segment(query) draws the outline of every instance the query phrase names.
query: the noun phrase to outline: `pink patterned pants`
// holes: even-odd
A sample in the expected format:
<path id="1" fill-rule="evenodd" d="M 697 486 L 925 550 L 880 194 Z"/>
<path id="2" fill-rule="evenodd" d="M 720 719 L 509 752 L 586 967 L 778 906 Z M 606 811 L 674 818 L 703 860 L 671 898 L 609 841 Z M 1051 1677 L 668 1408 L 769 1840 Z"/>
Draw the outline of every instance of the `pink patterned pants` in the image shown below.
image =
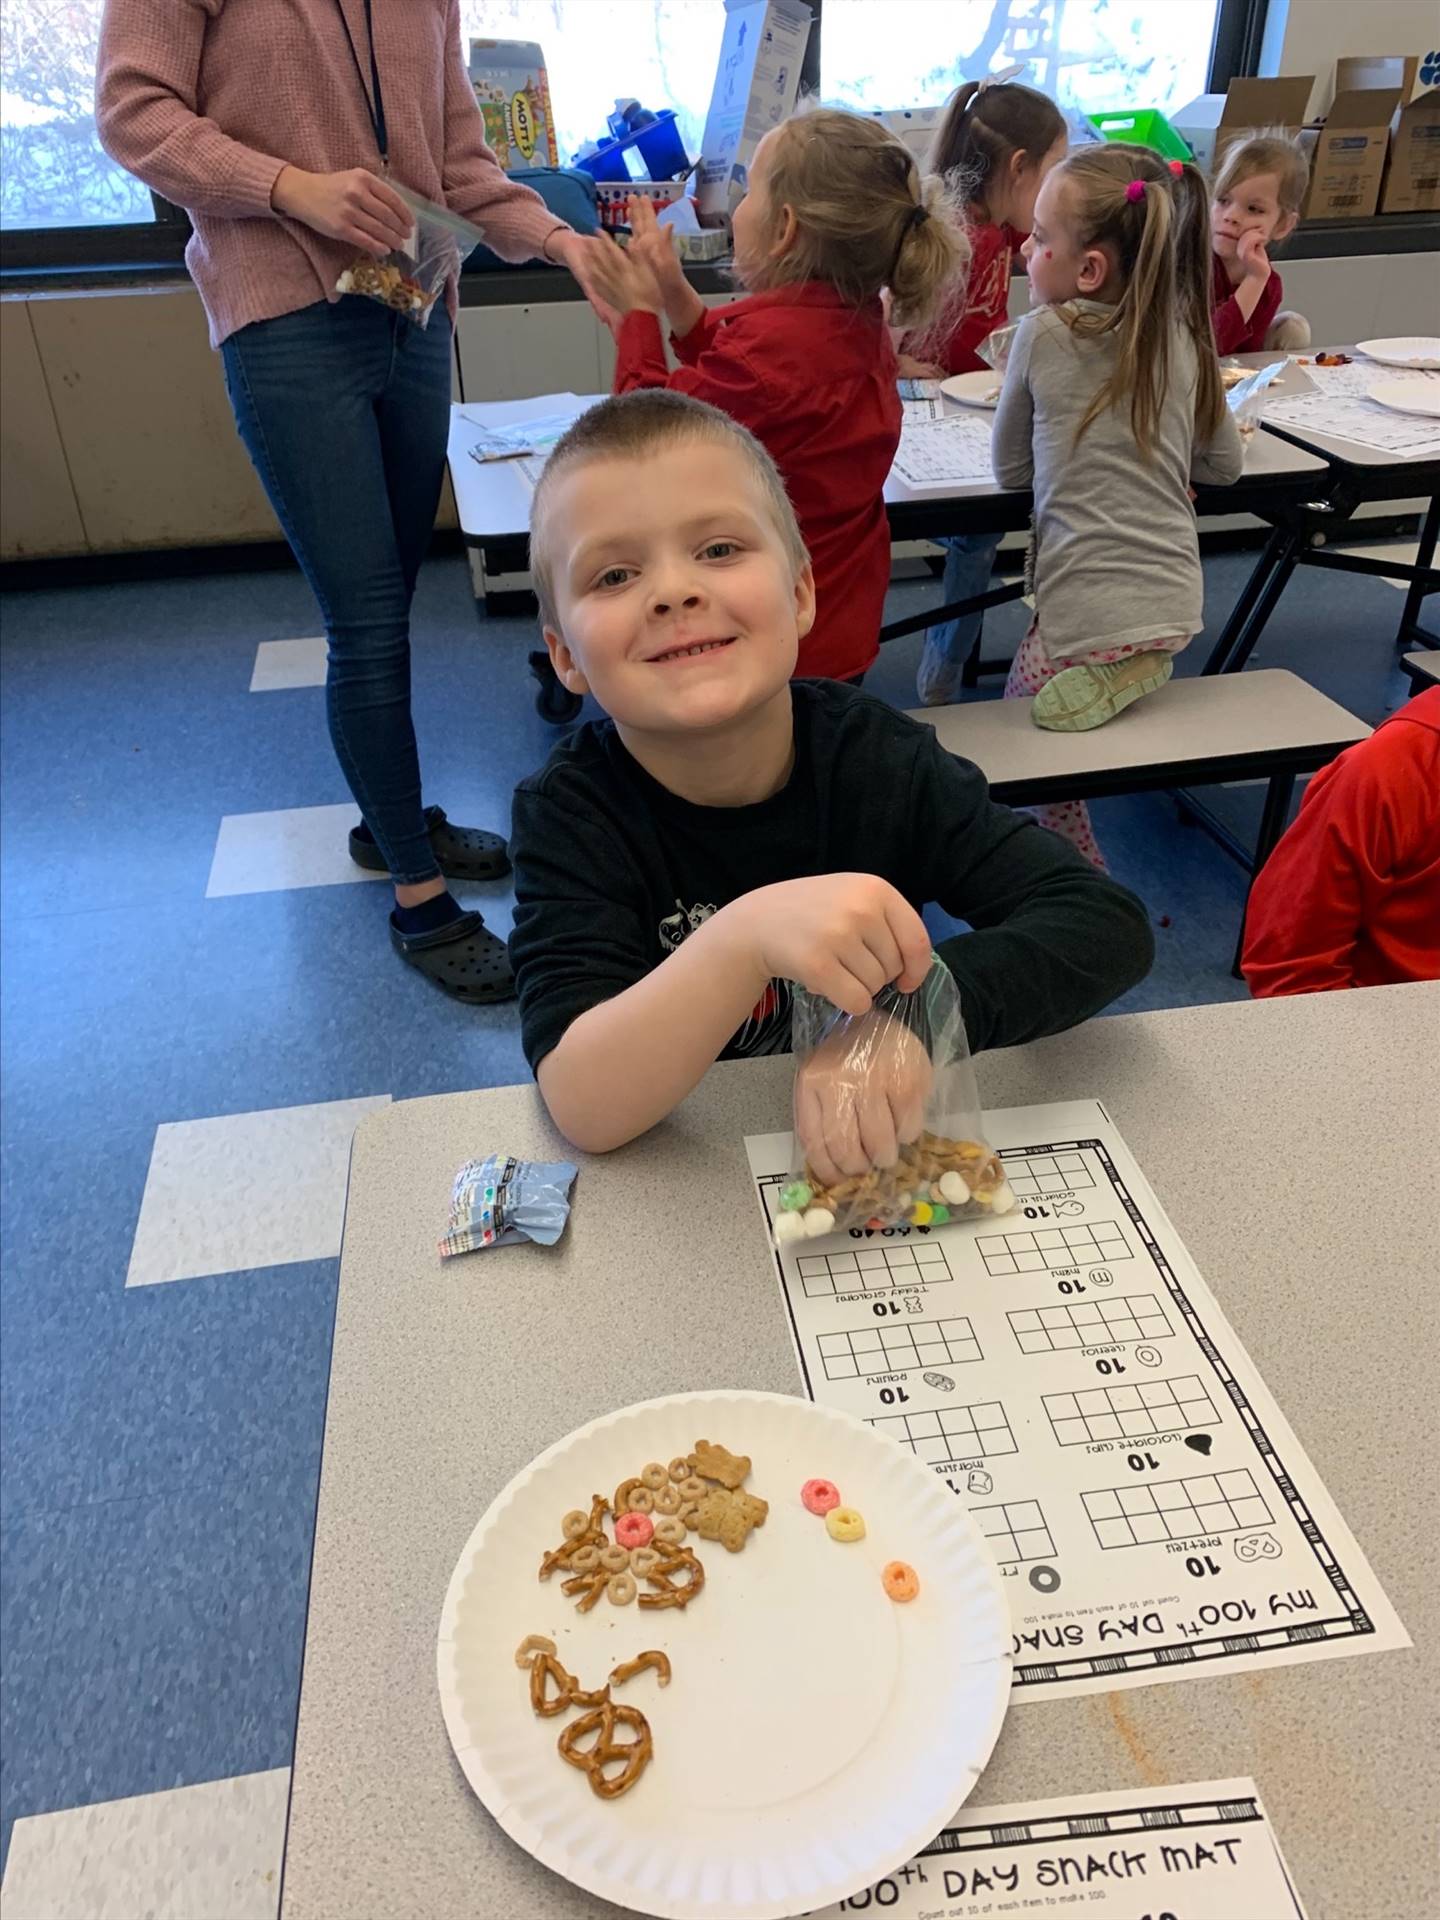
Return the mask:
<path id="1" fill-rule="evenodd" d="M 1043 647 L 1037 625 L 1032 622 L 1013 660 L 1004 691 L 1004 699 L 1033 698 L 1047 681 L 1070 666 L 1081 664 L 1112 664 L 1141 651 L 1179 652 L 1189 641 L 1184 638 L 1157 641 L 1142 645 L 1129 645 L 1088 653 L 1083 658 L 1051 660 Z M 1028 809 L 1039 824 L 1067 839 L 1101 872 L 1109 870 L 1093 833 L 1088 807 L 1081 801 L 1048 804 Z"/>

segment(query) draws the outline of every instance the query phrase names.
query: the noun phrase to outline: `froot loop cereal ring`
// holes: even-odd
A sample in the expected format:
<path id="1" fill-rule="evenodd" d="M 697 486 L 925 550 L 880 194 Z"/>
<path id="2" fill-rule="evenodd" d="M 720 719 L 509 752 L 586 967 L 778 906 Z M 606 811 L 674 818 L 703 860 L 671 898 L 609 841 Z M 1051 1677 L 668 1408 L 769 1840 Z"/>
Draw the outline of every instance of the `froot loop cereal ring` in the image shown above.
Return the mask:
<path id="1" fill-rule="evenodd" d="M 606 1594 L 611 1603 L 621 1607 L 634 1602 L 637 1596 L 637 1584 L 631 1573 L 627 1570 L 612 1574 L 606 1586 Z"/>
<path id="2" fill-rule="evenodd" d="M 691 1476 L 692 1470 L 687 1456 L 677 1456 L 670 1461 L 668 1469 L 669 1480 L 677 1486 Z"/>
<path id="3" fill-rule="evenodd" d="M 604 1548 L 599 1555 L 599 1567 L 606 1573 L 612 1575 L 630 1570 L 630 1555 L 628 1549 L 621 1543 Z"/>
<path id="4" fill-rule="evenodd" d="M 896 1560 L 886 1563 L 881 1574 L 882 1585 L 887 1596 L 895 1603 L 908 1603 L 916 1598 L 920 1589 L 920 1582 L 914 1569 L 905 1562 Z"/>
<path id="5" fill-rule="evenodd" d="M 597 1569 L 600 1563 L 600 1548 L 591 1543 L 577 1549 L 571 1557 L 569 1565 L 574 1573 L 580 1575 L 592 1573 Z"/>
<path id="6" fill-rule="evenodd" d="M 686 1478 L 678 1484 L 682 1501 L 686 1504 L 696 1503 L 705 1498 L 710 1489 L 705 1481 L 687 1468 Z"/>
<path id="7" fill-rule="evenodd" d="M 528 1669 L 533 1663 L 537 1655 L 556 1655 L 556 1642 L 546 1636 L 535 1634 L 528 1634 L 520 1644 L 515 1653 L 515 1665 L 522 1670 Z"/>
<path id="8" fill-rule="evenodd" d="M 629 1550 L 648 1547 L 654 1530 L 653 1521 L 645 1514 L 630 1512 L 620 1516 L 615 1522 L 614 1531 L 617 1548 Z"/>
<path id="9" fill-rule="evenodd" d="M 863 1539 L 866 1534 L 866 1525 L 862 1515 L 855 1509 L 837 1505 L 825 1514 L 825 1521 L 827 1530 L 831 1538 L 841 1543 L 852 1543 Z"/>
<path id="10" fill-rule="evenodd" d="M 638 1580 L 645 1578 L 654 1570 L 660 1559 L 660 1553 L 650 1545 L 632 1550 L 630 1558 L 630 1570 Z"/>
<path id="11" fill-rule="evenodd" d="M 627 1510 L 632 1513 L 649 1514 L 654 1510 L 655 1494 L 650 1489 L 642 1485 L 637 1485 L 630 1495 Z"/>
<path id="12" fill-rule="evenodd" d="M 671 1547 L 678 1547 L 683 1545 L 686 1533 L 686 1525 L 677 1517 L 664 1517 L 654 1526 L 653 1539 L 658 1544 Z"/>
<path id="13" fill-rule="evenodd" d="M 642 1485 L 653 1493 L 665 1486 L 669 1478 L 668 1469 L 655 1462 L 651 1462 L 642 1467 L 639 1477 Z"/>
<path id="14" fill-rule="evenodd" d="M 576 1539 L 582 1536 L 588 1531 L 590 1523 L 589 1516 L 583 1511 L 576 1509 L 566 1513 L 562 1519 L 561 1528 L 563 1537 L 568 1540 Z"/>
<path id="15" fill-rule="evenodd" d="M 672 1516 L 679 1513 L 684 1503 L 678 1486 L 671 1482 L 654 1494 L 654 1511 L 662 1516 Z"/>
<path id="16" fill-rule="evenodd" d="M 811 1513 L 823 1517 L 839 1507 L 841 1499 L 840 1493 L 832 1482 L 821 1478 L 812 1478 L 804 1483 L 801 1490 L 802 1505 Z"/>

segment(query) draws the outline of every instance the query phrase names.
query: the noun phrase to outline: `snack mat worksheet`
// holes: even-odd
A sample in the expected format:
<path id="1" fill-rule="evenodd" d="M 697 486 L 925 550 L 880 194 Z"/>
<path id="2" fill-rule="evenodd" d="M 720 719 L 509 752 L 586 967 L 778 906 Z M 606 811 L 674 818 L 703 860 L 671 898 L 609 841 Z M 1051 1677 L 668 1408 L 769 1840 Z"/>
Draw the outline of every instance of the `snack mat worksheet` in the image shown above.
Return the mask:
<path id="1" fill-rule="evenodd" d="M 1012 1806 L 966 1808 L 922 1853 L 866 1890 L 813 1916 L 818 1920 L 864 1912 L 887 1912 L 902 1920 L 980 1920 L 981 1916 L 1044 1913 L 1071 1908 L 1128 1920 L 1306 1920 L 1253 1780 L 1234 1779 L 1190 1785 L 1126 1790 Z"/>
<path id="2" fill-rule="evenodd" d="M 1409 1646 L 1410 1640 L 1348 1528 L 1101 1104 L 1085 1101 L 991 1112 L 986 1125 L 1018 1201 L 1012 1214 L 930 1228 L 864 1229 L 786 1245 L 773 1252 L 806 1393 L 866 1420 L 931 1466 L 968 1505 L 998 1562 L 1012 1605 L 1015 1699 L 1043 1699 Z M 746 1138 L 767 1233 L 790 1169 L 791 1135 Z"/>

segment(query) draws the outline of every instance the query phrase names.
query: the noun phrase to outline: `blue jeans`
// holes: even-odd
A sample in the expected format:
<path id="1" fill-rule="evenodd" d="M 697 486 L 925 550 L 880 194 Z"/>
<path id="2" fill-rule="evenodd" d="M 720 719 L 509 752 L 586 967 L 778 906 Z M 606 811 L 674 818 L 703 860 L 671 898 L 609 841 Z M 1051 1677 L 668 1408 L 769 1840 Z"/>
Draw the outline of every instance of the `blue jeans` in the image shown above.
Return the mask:
<path id="1" fill-rule="evenodd" d="M 418 572 L 432 532 L 443 477 L 451 386 L 451 323 L 438 302 L 426 329 L 368 298 L 351 296 L 245 326 L 222 343 L 223 364 L 238 429 L 292 550 L 319 603 L 328 641 L 326 704 L 331 739 L 344 777 L 396 883 L 413 884 L 434 878 L 439 870 L 426 833 L 410 697 L 409 614 Z"/>
<path id="2" fill-rule="evenodd" d="M 983 612 L 975 612 L 946 622 L 927 631 L 917 674 L 917 688 L 922 704 L 937 705 L 956 700 L 960 696 L 962 669 L 983 624 Z M 988 533 L 938 537 L 947 550 L 943 579 L 944 605 L 980 595 L 989 589 L 995 555 L 1002 536 Z"/>

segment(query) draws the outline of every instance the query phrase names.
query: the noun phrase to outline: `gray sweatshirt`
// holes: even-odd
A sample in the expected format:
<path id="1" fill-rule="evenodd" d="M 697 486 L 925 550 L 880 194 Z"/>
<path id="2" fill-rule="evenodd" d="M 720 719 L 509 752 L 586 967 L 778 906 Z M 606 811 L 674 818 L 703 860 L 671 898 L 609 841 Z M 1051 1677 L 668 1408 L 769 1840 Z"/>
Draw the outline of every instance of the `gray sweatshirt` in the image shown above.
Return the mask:
<path id="1" fill-rule="evenodd" d="M 995 476 L 1006 489 L 1033 487 L 1035 516 L 1033 557 L 1036 616 L 1041 641 L 1052 660 L 1174 637 L 1188 638 L 1202 628 L 1203 584 L 1189 483 L 1232 484 L 1243 468 L 1243 443 L 1229 409 L 1208 446 L 1194 445 L 1195 352 L 1187 335 L 1172 340 L 1168 386 L 1149 463 L 1142 459 L 1131 429 L 1127 399 L 1098 415 L 1076 447 L 1075 432 L 1094 394 L 1108 376 L 1118 351 L 1116 335 L 1078 336 L 1066 323 L 1065 312 L 1105 311 L 1098 303 L 1078 299 L 1066 308 L 1042 307 L 1024 316 L 1014 339 L 994 424 L 992 455 Z"/>

